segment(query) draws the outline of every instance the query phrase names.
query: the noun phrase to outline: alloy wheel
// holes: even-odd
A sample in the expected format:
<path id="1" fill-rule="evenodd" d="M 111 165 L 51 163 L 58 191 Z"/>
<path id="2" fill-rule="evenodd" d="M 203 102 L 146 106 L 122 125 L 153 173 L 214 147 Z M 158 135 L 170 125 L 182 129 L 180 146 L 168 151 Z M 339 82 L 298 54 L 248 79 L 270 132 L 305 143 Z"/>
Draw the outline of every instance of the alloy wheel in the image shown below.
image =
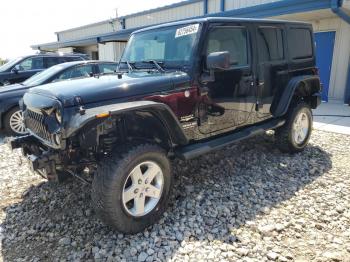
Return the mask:
<path id="1" fill-rule="evenodd" d="M 305 112 L 301 111 L 296 117 L 293 123 L 293 125 L 292 136 L 295 143 L 299 145 L 303 144 L 307 138 L 310 130 L 310 121 L 308 116 Z"/>
<path id="2" fill-rule="evenodd" d="M 130 173 L 127 178 L 123 188 L 122 199 L 123 204 L 126 211 L 129 215 L 136 217 L 144 216 L 151 212 L 157 205 L 161 198 L 163 189 L 164 182 L 164 178 L 163 173 L 159 165 L 152 161 L 146 161 L 136 166 Z"/>
<path id="3" fill-rule="evenodd" d="M 26 130 L 24 123 L 23 112 L 20 110 L 16 111 L 11 115 L 11 116 L 9 120 L 10 127 L 12 130 L 14 132 L 18 134 L 25 134 L 27 133 Z"/>

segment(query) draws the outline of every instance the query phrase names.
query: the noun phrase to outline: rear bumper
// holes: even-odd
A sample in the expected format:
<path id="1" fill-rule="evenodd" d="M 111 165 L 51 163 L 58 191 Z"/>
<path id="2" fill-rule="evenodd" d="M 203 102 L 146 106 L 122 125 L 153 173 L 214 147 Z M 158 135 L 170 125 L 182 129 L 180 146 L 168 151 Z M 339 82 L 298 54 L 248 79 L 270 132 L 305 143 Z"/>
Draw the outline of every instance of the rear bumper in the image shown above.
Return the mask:
<path id="1" fill-rule="evenodd" d="M 57 180 L 56 165 L 60 163 L 60 159 L 59 154 L 51 150 L 46 150 L 46 147 L 39 142 L 33 135 L 27 135 L 19 137 L 10 139 L 7 143 L 12 150 L 16 149 L 21 148 L 23 156 L 25 156 L 29 165 L 30 169 L 34 172 L 36 172 L 49 180 Z"/>

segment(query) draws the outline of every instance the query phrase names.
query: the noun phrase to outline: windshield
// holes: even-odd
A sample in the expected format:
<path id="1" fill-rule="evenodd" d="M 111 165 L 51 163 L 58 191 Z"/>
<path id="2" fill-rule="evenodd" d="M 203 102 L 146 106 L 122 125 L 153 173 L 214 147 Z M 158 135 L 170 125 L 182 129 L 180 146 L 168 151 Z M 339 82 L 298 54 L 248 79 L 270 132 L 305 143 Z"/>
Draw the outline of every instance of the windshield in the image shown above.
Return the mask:
<path id="1" fill-rule="evenodd" d="M 155 30 L 143 32 L 132 35 L 121 59 L 120 68 L 128 68 L 127 62 L 132 65 L 137 69 L 140 67 L 137 63 L 143 63 L 142 68 L 147 67 L 155 67 L 154 62 L 149 64 L 149 61 L 155 61 L 165 68 L 170 67 L 181 67 L 187 65 L 191 62 L 196 40 L 199 34 L 200 24 L 193 24 L 189 25 L 184 25 L 180 26 L 163 28 Z"/>
<path id="2" fill-rule="evenodd" d="M 24 80 L 23 85 L 30 86 L 35 86 L 43 84 L 46 81 L 53 76 L 58 72 L 62 70 L 64 68 L 60 65 L 56 65 L 56 66 L 51 67 L 48 69 L 36 74 L 25 81 Z"/>
<path id="3" fill-rule="evenodd" d="M 4 72 L 11 68 L 12 67 L 24 58 L 22 57 L 21 57 L 11 60 L 3 65 L 1 66 L 0 67 L 0 72 Z"/>

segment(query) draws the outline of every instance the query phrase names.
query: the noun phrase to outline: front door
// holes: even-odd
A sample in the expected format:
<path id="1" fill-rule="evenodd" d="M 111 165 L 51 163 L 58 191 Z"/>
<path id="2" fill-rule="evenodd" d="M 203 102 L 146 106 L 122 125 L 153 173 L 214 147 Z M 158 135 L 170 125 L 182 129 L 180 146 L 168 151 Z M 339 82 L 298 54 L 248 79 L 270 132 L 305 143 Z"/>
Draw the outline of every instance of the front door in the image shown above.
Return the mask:
<path id="1" fill-rule="evenodd" d="M 202 134 L 217 133 L 226 132 L 247 123 L 253 110 L 256 101 L 255 88 L 255 84 L 251 67 L 250 43 L 248 30 L 245 26 L 237 25 L 232 25 L 228 26 L 215 26 L 210 29 L 205 47 L 205 56 L 213 52 L 228 51 L 231 57 L 231 68 L 228 70 L 215 72 L 215 81 L 207 83 L 203 88 L 207 93 L 200 110 L 205 111 L 201 116 L 199 130 Z"/>
<path id="2" fill-rule="evenodd" d="M 322 101 L 328 101 L 328 97 L 330 82 L 330 78 L 332 65 L 333 55 L 335 36 L 335 32 L 333 31 L 331 32 L 325 32 L 315 33 L 316 51 L 316 62 L 319 69 L 320 76 L 323 87 L 322 92 Z"/>

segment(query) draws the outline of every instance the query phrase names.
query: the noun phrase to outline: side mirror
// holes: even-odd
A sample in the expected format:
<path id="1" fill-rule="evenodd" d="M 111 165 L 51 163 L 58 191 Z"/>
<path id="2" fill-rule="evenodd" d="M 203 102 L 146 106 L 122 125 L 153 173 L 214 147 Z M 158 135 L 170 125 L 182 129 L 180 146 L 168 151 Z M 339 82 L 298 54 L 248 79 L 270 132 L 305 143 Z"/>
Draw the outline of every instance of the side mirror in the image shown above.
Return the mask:
<path id="1" fill-rule="evenodd" d="M 224 51 L 222 52 L 216 52 L 210 53 L 207 57 L 207 67 L 210 71 L 213 70 L 226 70 L 230 68 L 230 54 L 228 51 Z"/>
<path id="2" fill-rule="evenodd" d="M 20 69 L 19 65 L 15 65 L 12 69 L 11 71 L 16 74 L 19 73 L 17 72 L 21 70 Z"/>

